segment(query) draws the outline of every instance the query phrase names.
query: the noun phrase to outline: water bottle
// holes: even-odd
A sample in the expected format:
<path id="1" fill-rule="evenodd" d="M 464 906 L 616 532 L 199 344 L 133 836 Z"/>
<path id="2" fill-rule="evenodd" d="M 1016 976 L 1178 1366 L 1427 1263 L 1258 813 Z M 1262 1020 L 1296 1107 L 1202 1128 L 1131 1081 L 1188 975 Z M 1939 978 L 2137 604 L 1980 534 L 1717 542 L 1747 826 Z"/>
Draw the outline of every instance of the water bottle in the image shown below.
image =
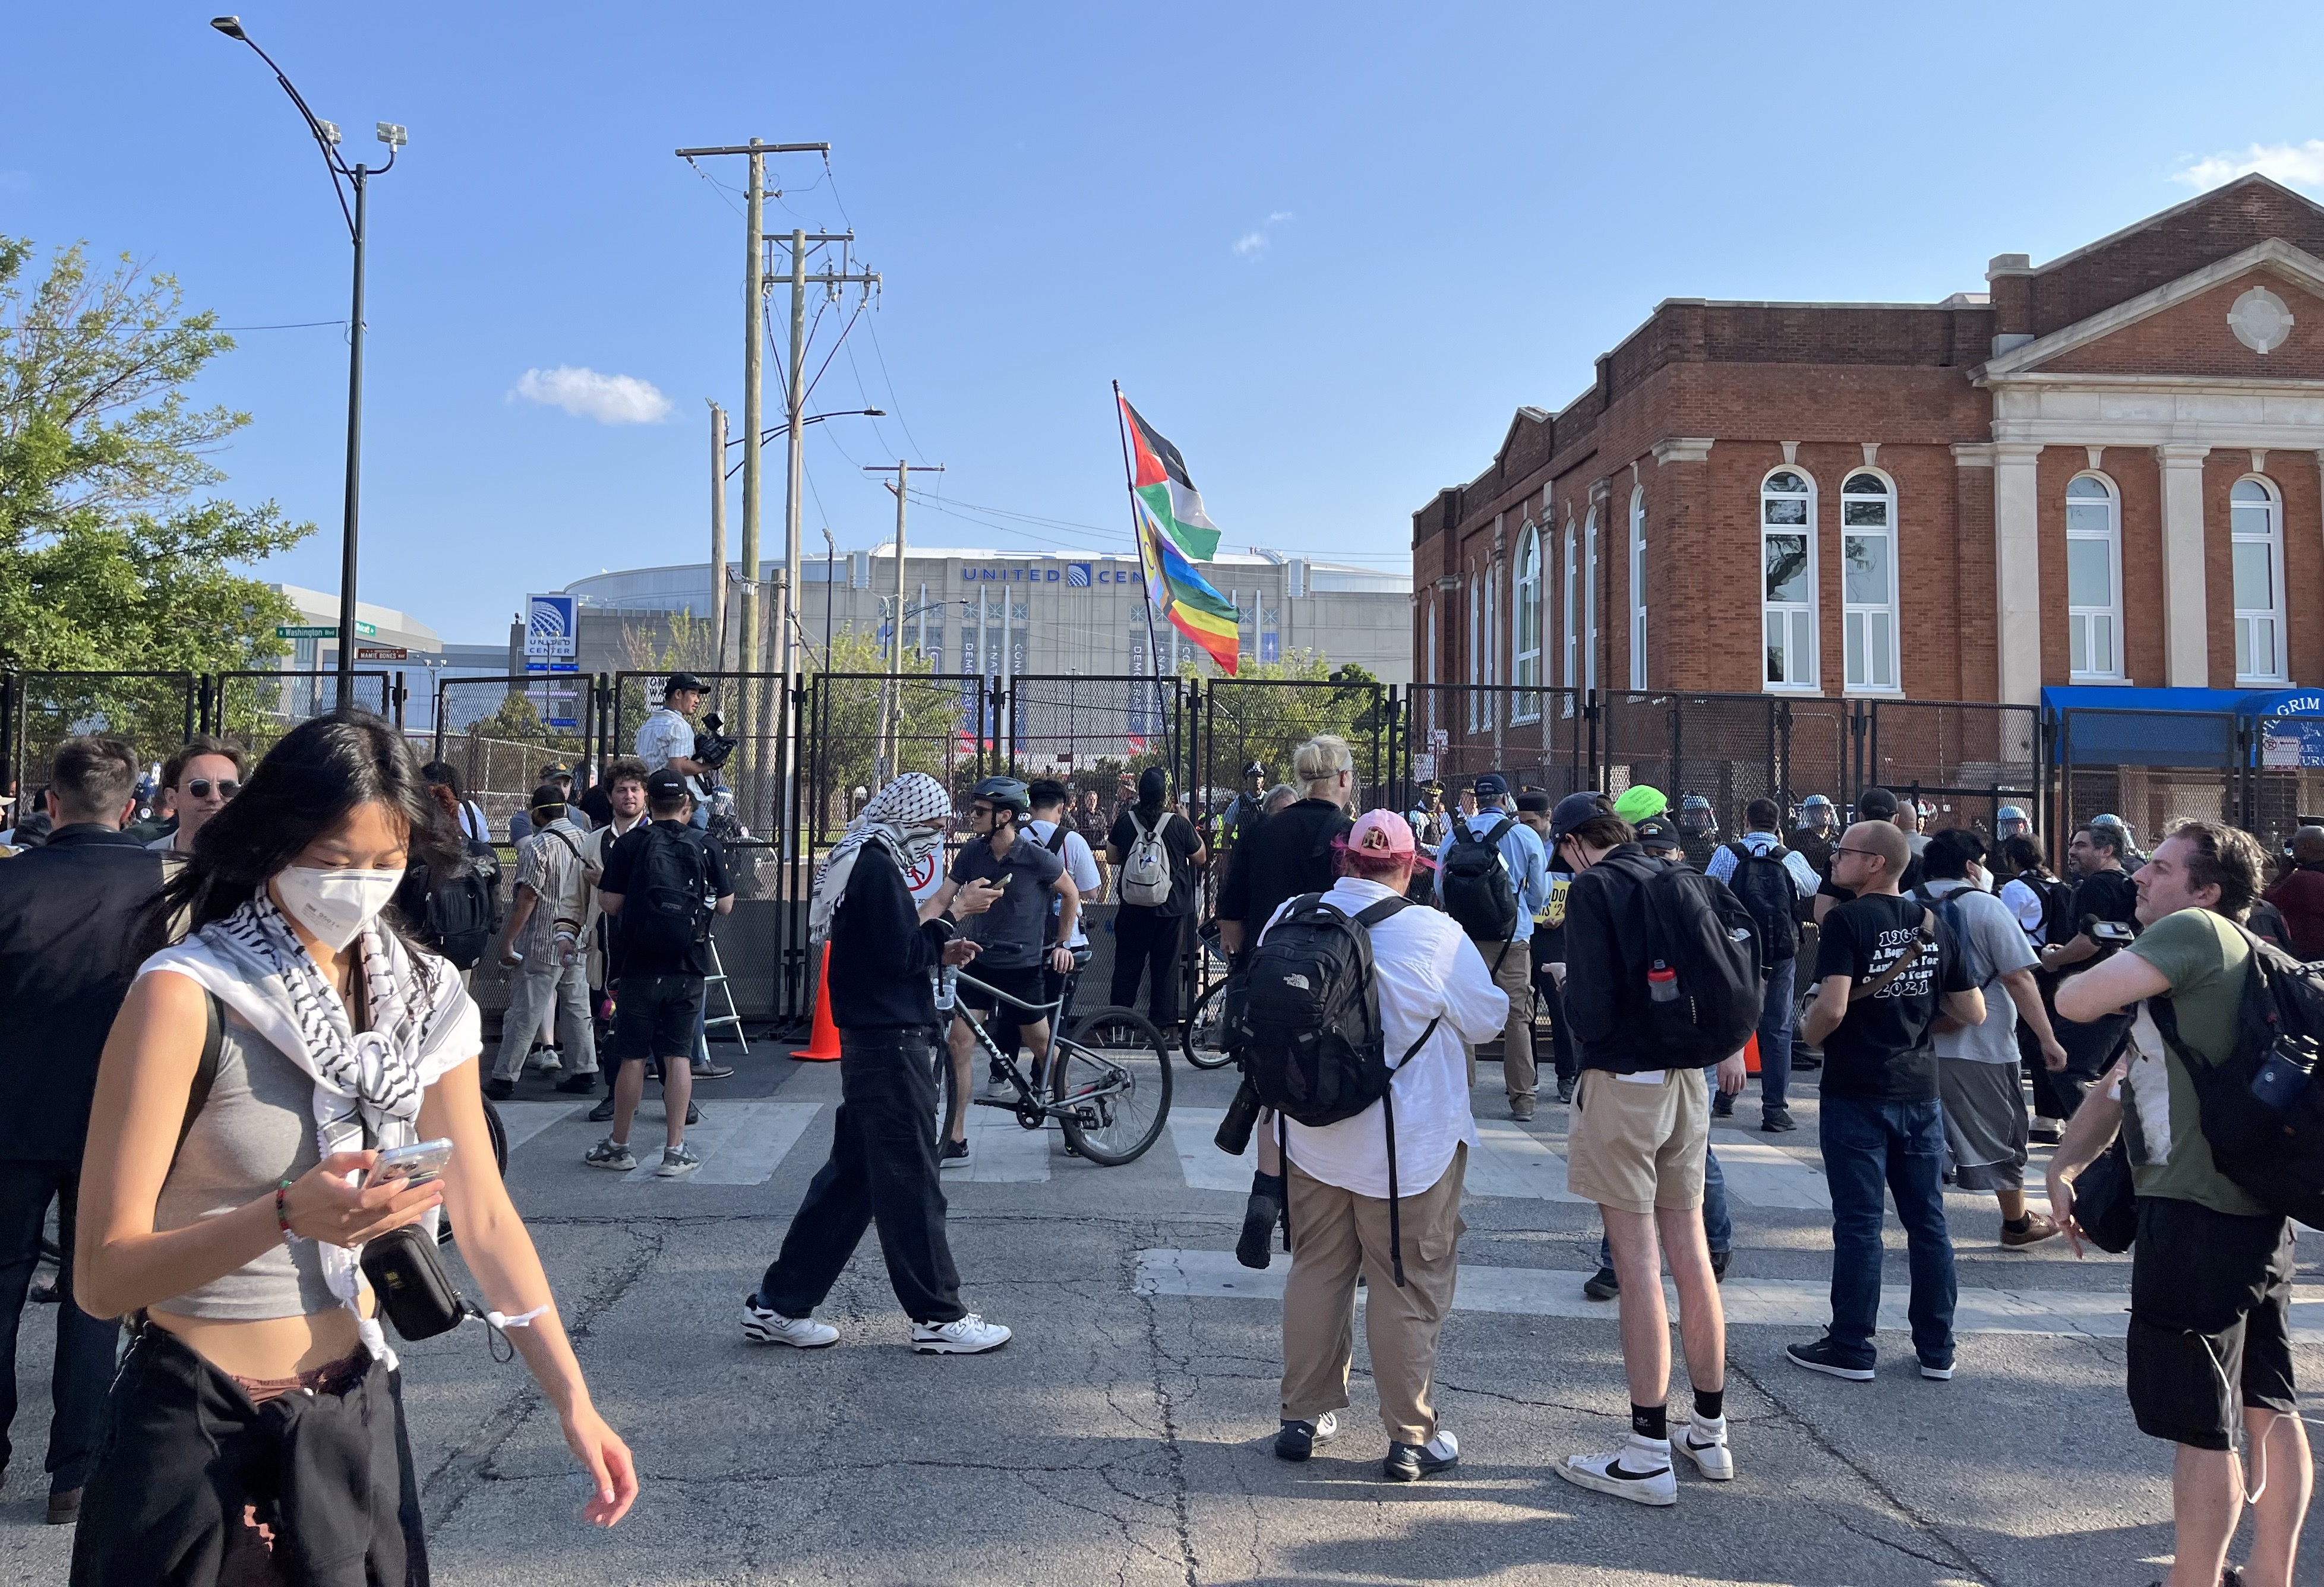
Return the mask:
<path id="1" fill-rule="evenodd" d="M 1650 999 L 1656 1002 L 1668 1002 L 1676 1001 L 1679 995 L 1675 969 L 1668 965 L 1658 964 L 1649 969 L 1648 975 Z"/>
<path id="2" fill-rule="evenodd" d="M 937 979 L 935 998 L 935 1006 L 940 1011 L 948 1011 L 954 1009 L 959 972 L 958 966 L 945 965 L 941 967 Z"/>

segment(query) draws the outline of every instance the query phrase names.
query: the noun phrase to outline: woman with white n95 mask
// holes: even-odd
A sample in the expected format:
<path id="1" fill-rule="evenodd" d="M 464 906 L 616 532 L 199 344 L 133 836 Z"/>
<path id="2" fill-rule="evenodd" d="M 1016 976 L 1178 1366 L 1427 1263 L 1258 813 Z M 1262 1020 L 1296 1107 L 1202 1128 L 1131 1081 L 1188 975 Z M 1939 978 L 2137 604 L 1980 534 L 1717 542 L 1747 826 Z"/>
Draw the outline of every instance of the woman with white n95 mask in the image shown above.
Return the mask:
<path id="1" fill-rule="evenodd" d="M 547 1397 L 593 1485 L 584 1518 L 608 1527 L 625 1514 L 638 1490 L 630 1452 L 594 1408 L 537 1256 L 498 1176 L 478 1083 L 478 1010 L 449 964 L 407 941 L 385 909 L 410 861 L 451 865 L 458 840 L 397 731 L 370 713 L 346 709 L 299 725 L 269 752 L 151 909 L 140 950 L 147 955 L 105 1047 L 81 1181 L 75 1297 L 90 1315 L 124 1317 L 130 1335 L 80 1509 L 71 1580 L 91 1587 L 152 1582 L 163 1560 L 173 1582 L 337 1580 L 359 1555 L 365 1580 L 426 1581 L 428 1570 L 397 1361 L 358 1259 L 367 1241 L 450 1210 L 469 1271 Z M 383 1150 L 442 1139 L 453 1144 L 439 1180 L 360 1186 Z"/>

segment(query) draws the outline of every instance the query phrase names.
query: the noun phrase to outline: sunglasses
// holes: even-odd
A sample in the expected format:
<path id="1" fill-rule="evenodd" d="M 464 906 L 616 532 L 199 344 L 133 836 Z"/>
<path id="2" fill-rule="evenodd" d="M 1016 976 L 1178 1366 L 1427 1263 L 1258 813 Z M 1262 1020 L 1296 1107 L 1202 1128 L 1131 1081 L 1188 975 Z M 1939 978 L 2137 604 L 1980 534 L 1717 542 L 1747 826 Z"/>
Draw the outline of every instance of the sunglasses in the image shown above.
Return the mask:
<path id="1" fill-rule="evenodd" d="M 1835 854 L 1852 854 L 1871 857 L 1885 857 L 1877 851 L 1871 851 L 1842 845 L 1836 845 L 1833 851 Z"/>
<path id="2" fill-rule="evenodd" d="M 221 799 L 231 799 L 238 793 L 241 784 L 236 780 L 218 780 L 215 782 L 207 779 L 194 779 L 184 785 L 186 791 L 194 798 L 208 798 L 215 787 Z"/>

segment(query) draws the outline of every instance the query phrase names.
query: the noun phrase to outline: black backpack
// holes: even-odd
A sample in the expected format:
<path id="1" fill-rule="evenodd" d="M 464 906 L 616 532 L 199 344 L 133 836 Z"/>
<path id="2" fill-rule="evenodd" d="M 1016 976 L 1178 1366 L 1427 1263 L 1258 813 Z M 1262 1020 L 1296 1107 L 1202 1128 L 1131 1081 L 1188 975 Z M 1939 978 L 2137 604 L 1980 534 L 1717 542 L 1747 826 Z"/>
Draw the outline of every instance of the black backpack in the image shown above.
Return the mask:
<path id="1" fill-rule="evenodd" d="M 2156 1027 L 2190 1076 L 2199 1102 L 2201 1128 L 2216 1165 L 2226 1176 L 2272 1212 L 2314 1226 L 2324 1225 L 2324 1087 L 2314 1072 L 2324 1041 L 2324 964 L 2305 964 L 2246 931 L 2251 950 L 2233 1055 L 2218 1064 L 2209 1064 L 2181 1041 L 2174 1009 L 2167 996 L 2147 1000 Z"/>
<path id="2" fill-rule="evenodd" d="M 1452 831 L 1452 840 L 1441 863 L 1436 884 L 1446 912 L 1473 938 L 1506 943 L 1514 938 L 1519 912 L 1514 881 L 1499 844 L 1516 822 L 1506 817 L 1485 835 L 1475 835 L 1465 819 L 1454 821 Z"/>
<path id="3" fill-rule="evenodd" d="M 1759 931 L 1755 918 L 1730 890 L 1692 867 L 1665 864 L 1645 881 L 1647 962 L 1648 1039 L 1678 1060 L 1671 1067 L 1706 1066 L 1739 1053 L 1759 1023 L 1765 997 Z"/>
<path id="4" fill-rule="evenodd" d="M 1384 900 L 1351 917 L 1312 892 L 1294 900 L 1250 953 L 1246 992 L 1231 1046 L 1239 1051 L 1246 1077 L 1261 1103 L 1308 1128 L 1325 1126 L 1352 1117 L 1377 1101 L 1382 1102 L 1388 1151 L 1393 1267 L 1397 1286 L 1404 1285 L 1397 1213 L 1392 1093 L 1393 1075 L 1423 1047 L 1440 1021 L 1434 1020 L 1392 1068 L 1387 1062 L 1369 931 L 1372 926 L 1412 904 L 1402 897 Z"/>
<path id="5" fill-rule="evenodd" d="M 621 938 L 624 954 L 664 961 L 681 960 L 706 937 L 714 911 L 706 860 L 698 841 L 649 823 L 621 914 Z"/>
<path id="6" fill-rule="evenodd" d="M 2042 907 L 2040 931 L 2043 944 L 2061 946 L 2071 938 L 2078 929 L 2073 914 L 2074 887 L 2064 881 L 2027 872 L 2015 878 L 2035 894 Z"/>
<path id="7" fill-rule="evenodd" d="M 1737 863 L 1727 884 L 1758 926 L 1764 961 L 1770 965 L 1794 959 L 1797 950 L 1797 889 L 1784 862 L 1790 852 L 1779 844 L 1771 845 L 1763 854 L 1738 841 L 1725 845 Z"/>
<path id="8" fill-rule="evenodd" d="M 463 863 L 457 873 L 439 881 L 431 875 L 420 928 L 421 937 L 458 970 L 468 971 L 480 962 L 501 928 L 503 915 L 499 899 L 500 863 L 493 845 L 473 839 L 462 839 Z"/>

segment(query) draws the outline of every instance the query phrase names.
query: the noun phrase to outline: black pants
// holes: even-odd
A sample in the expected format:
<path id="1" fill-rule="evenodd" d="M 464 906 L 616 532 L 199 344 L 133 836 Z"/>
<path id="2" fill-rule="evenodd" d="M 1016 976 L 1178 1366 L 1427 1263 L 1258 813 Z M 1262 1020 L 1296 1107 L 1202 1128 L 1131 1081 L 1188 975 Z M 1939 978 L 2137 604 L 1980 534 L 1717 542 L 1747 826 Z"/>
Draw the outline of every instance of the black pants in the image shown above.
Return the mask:
<path id="1" fill-rule="evenodd" d="M 1141 974 L 1150 974 L 1148 1013 L 1154 1024 L 1166 1031 L 1179 1020 L 1179 983 L 1189 915 L 1164 916 L 1152 908 L 1123 904 L 1118 912 L 1115 931 L 1116 940 L 1110 1002 L 1120 1007 L 1134 1007 Z"/>
<path id="2" fill-rule="evenodd" d="M 58 1281 L 62 1297 L 56 1306 L 56 1346 L 51 1384 L 52 1413 L 45 1465 L 53 1492 L 82 1488 L 103 1423 L 106 1390 L 113 1377 L 119 1325 L 114 1319 L 91 1318 L 71 1299 L 78 1164 L 0 1161 L 0 1467 L 6 1465 L 12 1450 L 6 1435 L 18 1407 L 16 1361 L 18 1334 L 51 1200 L 59 1203 L 59 1237 L 63 1260 Z"/>
<path id="3" fill-rule="evenodd" d="M 1562 989 L 1554 974 L 1547 968 L 1547 962 L 1536 954 L 1531 980 L 1552 1022 L 1552 1046 L 1555 1073 L 1561 1081 L 1571 1083 L 1578 1078 L 1579 1061 L 1563 1004 Z M 1536 939 L 1546 934 L 1536 928 Z"/>
<path id="4" fill-rule="evenodd" d="M 84 1493 L 69 1577 L 72 1587 L 208 1587 L 222 1581 L 284 1581 L 320 1587 L 425 1586 L 429 1580 L 417 1481 L 404 1425 L 398 1375 L 375 1360 L 355 1383 L 337 1390 L 295 1391 L 255 1407 L 240 1386 L 166 1331 L 149 1325 L 137 1332 L 109 1396 L 102 1445 Z M 273 1556 L 254 1555 L 256 1536 L 244 1522 L 246 1505 L 274 1532 Z"/>
<path id="5" fill-rule="evenodd" d="M 2290 1310 L 2296 1262 L 2290 1223 L 2281 1216 L 2237 1216 L 2176 1198 L 2141 1195 L 2139 1201 L 2126 1345 L 2128 1395 L 2138 1426 L 2148 1435 L 2215 1452 L 2232 1449 L 2246 1407 L 2296 1414 L 2297 1396 L 2290 1337 Z"/>
<path id="6" fill-rule="evenodd" d="M 936 1147 L 934 1048 L 927 1030 L 841 1030 L 842 1100 L 836 1114 L 832 1156 L 816 1176 L 788 1227 L 779 1257 L 763 1276 L 757 1296 L 762 1304 L 787 1316 L 806 1316 L 825 1300 L 867 1228 L 875 1223 L 894 1293 L 909 1317 L 919 1323 L 947 1323 L 966 1315 L 945 1229 L 946 1201 L 940 1188 Z"/>

